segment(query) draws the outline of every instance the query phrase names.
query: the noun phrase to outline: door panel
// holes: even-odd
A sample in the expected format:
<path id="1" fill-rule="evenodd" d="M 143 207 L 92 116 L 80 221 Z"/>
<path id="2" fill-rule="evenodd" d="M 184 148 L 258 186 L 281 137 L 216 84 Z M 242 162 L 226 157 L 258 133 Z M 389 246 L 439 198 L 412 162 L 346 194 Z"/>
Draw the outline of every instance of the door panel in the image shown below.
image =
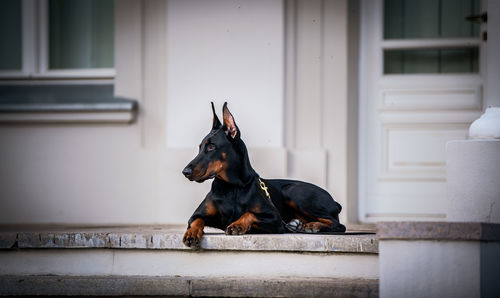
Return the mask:
<path id="1" fill-rule="evenodd" d="M 399 88 L 382 90 L 381 103 L 381 109 L 390 110 L 423 110 L 427 111 L 444 110 L 480 110 L 482 105 L 481 97 L 482 99 L 481 89 L 477 86 L 444 89 L 446 88 L 433 89 L 429 88 L 409 88 L 405 89 Z"/>
<path id="2" fill-rule="evenodd" d="M 434 220 L 446 217 L 446 200 L 445 145 L 447 141 L 466 138 L 469 124 L 480 115 L 483 108 L 483 70 L 484 66 L 483 44 L 479 37 L 479 25 L 467 23 L 463 17 L 478 10 L 478 0 L 458 0 L 455 7 L 446 0 L 411 1 L 407 0 L 367 0 L 362 2 L 360 100 L 360 201 L 359 216 L 362 221 L 397 220 L 413 219 Z"/>

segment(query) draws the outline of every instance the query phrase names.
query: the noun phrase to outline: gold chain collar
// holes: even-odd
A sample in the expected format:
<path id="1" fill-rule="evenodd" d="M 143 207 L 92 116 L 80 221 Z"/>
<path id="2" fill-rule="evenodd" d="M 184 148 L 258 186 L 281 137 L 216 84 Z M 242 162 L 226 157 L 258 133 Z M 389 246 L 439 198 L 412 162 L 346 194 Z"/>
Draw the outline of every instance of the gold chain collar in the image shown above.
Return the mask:
<path id="1" fill-rule="evenodd" d="M 268 187 L 265 184 L 260 178 L 259 176 L 258 181 L 259 179 L 259 185 L 261 189 L 265 192 L 267 198 L 270 199 L 271 199 L 270 195 L 268 191 Z"/>

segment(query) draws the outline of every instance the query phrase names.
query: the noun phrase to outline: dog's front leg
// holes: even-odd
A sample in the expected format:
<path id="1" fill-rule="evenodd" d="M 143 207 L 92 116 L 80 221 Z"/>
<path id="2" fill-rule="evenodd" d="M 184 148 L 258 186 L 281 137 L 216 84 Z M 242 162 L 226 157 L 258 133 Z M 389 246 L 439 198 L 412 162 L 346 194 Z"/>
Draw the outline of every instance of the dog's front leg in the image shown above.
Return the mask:
<path id="1" fill-rule="evenodd" d="M 184 244 L 189 247 L 193 246 L 199 248 L 201 244 L 201 239 L 203 235 L 203 230 L 205 225 L 210 226 L 214 226 L 214 223 L 218 223 L 219 212 L 214 202 L 211 198 L 210 192 L 193 214 L 188 222 L 188 227 L 184 235 L 183 240 Z"/>
<path id="2" fill-rule="evenodd" d="M 196 247 L 200 247 L 201 239 L 203 234 L 203 230 L 205 225 L 205 221 L 201 218 L 197 218 L 189 224 L 189 226 L 185 233 L 183 238 L 183 242 L 186 246 L 191 247 L 192 245 Z"/>
<path id="3" fill-rule="evenodd" d="M 251 212 L 245 212 L 239 219 L 228 226 L 225 231 L 226 235 L 240 235 L 244 234 L 248 231 L 253 227 L 256 228 L 256 223 L 258 222 L 258 218 Z"/>

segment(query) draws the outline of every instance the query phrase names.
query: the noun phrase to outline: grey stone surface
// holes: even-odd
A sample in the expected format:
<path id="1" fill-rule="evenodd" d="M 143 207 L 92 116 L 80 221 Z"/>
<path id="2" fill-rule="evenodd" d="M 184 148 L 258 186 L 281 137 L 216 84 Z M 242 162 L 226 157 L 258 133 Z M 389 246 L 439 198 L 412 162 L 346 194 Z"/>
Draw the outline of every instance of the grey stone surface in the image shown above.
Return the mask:
<path id="1" fill-rule="evenodd" d="M 194 297 L 329 297 L 333 298 L 338 297 L 378 297 L 378 280 L 354 279 L 308 278 L 280 278 L 260 279 L 238 278 L 225 278 L 223 279 L 193 279 L 191 282 L 191 295 Z"/>
<path id="2" fill-rule="evenodd" d="M 195 297 L 328 297 L 332 298 L 341 297 L 378 297 L 378 280 L 354 279 L 308 278 L 279 278 L 263 279 L 226 278 L 222 279 L 193 279 L 191 282 L 191 295 Z"/>
<path id="3" fill-rule="evenodd" d="M 353 297 L 378 297 L 378 280 L 354 279 L 304 278 L 281 277 L 277 278 L 219 278 L 161 277 L 136 276 L 0 276 L 0 295 L 87 295 L 91 296 L 100 295 L 104 296 L 133 295 L 139 295 L 143 296 L 156 295 L 204 297 Z"/>
<path id="4" fill-rule="evenodd" d="M 15 247 L 17 244 L 17 235 L 16 233 L 4 232 L 0 232 L 0 248 L 15 248 Z"/>
<path id="5" fill-rule="evenodd" d="M 477 241 L 500 241 L 500 224 L 471 222 L 381 222 L 377 224 L 377 237 L 381 240 L 399 239 L 414 240 L 454 240 Z"/>
<path id="6" fill-rule="evenodd" d="M 100 295 L 104 296 L 133 295 L 165 295 L 188 296 L 190 291 L 190 282 L 188 278 L 174 277 L 153 277 L 131 276 L 0 276 L 0 295 L 50 295 L 73 296 L 77 295 L 94 296 Z"/>
<path id="7" fill-rule="evenodd" d="M 70 227 L 0 227 L 0 249 L 22 248 L 105 248 L 128 249 L 159 249 L 182 250 L 191 249 L 183 246 L 182 239 L 185 226 L 149 226 L 127 227 L 86 227 L 82 228 Z M 216 229 L 206 229 L 206 233 L 202 239 L 201 248 L 207 250 L 234 250 L 257 251 L 284 251 L 350 253 L 367 253 L 374 254 L 378 253 L 378 242 L 374 234 L 351 234 L 347 233 L 343 235 L 294 234 L 254 235 L 228 236 Z"/>

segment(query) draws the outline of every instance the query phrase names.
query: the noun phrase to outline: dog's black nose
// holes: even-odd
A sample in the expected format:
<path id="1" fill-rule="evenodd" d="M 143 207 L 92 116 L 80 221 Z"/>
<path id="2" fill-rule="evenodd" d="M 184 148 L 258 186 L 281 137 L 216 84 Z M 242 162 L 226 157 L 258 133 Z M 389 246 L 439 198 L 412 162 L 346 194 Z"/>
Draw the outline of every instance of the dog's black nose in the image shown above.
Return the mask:
<path id="1" fill-rule="evenodd" d="M 189 177 L 191 176 L 193 171 L 191 167 L 189 166 L 188 166 L 184 168 L 182 172 L 184 176 Z"/>

